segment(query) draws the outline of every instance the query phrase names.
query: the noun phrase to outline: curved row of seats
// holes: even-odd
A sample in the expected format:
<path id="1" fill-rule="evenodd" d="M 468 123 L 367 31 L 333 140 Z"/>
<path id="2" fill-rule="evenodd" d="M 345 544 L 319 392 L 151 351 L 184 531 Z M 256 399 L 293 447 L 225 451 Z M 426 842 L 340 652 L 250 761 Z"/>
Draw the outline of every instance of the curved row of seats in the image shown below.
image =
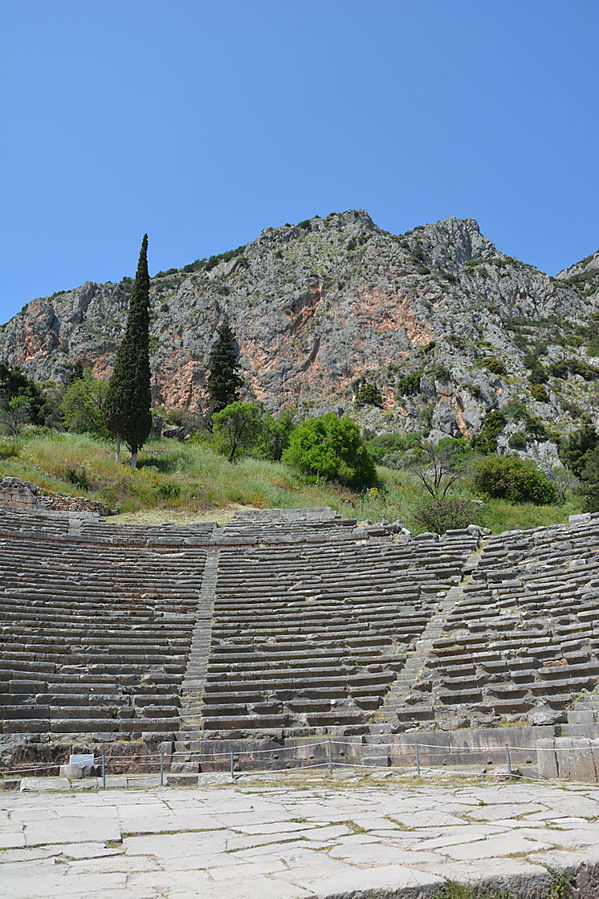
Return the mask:
<path id="1" fill-rule="evenodd" d="M 66 533 L 55 533 L 62 525 L 57 517 L 55 530 L 28 537 L 25 532 L 0 535 L 0 712 L 3 733 L 50 733 L 59 734 L 100 733 L 114 737 L 149 732 L 175 732 L 179 726 L 179 693 L 187 661 L 206 549 L 198 547 L 125 546 L 71 539 Z"/>
<path id="2" fill-rule="evenodd" d="M 352 733 L 364 731 L 405 660 L 407 652 L 423 630 L 441 595 L 461 579 L 463 564 L 476 545 L 477 538 L 465 532 L 440 542 L 434 534 L 400 543 L 368 541 L 269 546 L 244 550 L 221 549 L 207 676 L 203 694 L 202 727 L 204 737 L 237 738 L 279 729 L 296 736 L 321 732 Z"/>
<path id="3" fill-rule="evenodd" d="M 599 514 L 573 524 L 504 534 L 491 538 L 470 583 L 464 585 L 461 598 L 444 622 L 442 636 L 436 640 L 421 678 L 408 698 L 403 728 L 421 727 L 423 718 L 435 726 L 493 725 L 520 722 L 538 724 L 563 722 L 573 699 L 582 691 L 592 691 L 599 682 Z"/>

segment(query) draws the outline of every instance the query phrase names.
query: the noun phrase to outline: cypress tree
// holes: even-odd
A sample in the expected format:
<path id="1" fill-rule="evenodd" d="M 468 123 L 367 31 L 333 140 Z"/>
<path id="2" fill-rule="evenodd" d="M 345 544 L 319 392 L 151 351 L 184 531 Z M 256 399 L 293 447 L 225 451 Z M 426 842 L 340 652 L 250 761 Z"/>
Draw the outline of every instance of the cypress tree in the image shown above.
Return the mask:
<path id="1" fill-rule="evenodd" d="M 240 366 L 239 357 L 239 351 L 232 330 L 226 317 L 219 330 L 217 341 L 210 355 L 209 366 L 210 372 L 207 383 L 210 402 L 210 410 L 213 415 L 239 399 L 239 390 L 244 384 L 238 372 Z"/>
<path id="2" fill-rule="evenodd" d="M 137 451 L 143 446 L 151 430 L 151 399 L 149 353 L 149 278 L 147 260 L 147 233 L 143 238 L 135 281 L 132 290 L 125 336 L 117 352 L 114 371 L 110 381 L 105 403 L 107 427 L 117 438 L 117 461 L 120 454 L 120 443 L 123 438 L 131 454 L 131 467 L 137 467 Z"/>

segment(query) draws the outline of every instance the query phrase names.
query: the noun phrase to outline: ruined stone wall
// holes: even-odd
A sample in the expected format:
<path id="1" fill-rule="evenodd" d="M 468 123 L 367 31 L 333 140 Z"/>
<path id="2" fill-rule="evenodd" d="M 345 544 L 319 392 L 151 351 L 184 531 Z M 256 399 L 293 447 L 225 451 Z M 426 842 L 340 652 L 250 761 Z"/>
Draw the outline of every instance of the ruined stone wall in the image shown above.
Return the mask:
<path id="1" fill-rule="evenodd" d="M 100 502 L 82 497 L 73 497 L 59 494 L 45 495 L 41 494 L 38 486 L 11 476 L 0 480 L 0 505 L 15 511 L 38 511 L 42 510 L 57 511 L 76 511 L 97 513 L 103 516 L 111 514 L 110 508 Z"/>

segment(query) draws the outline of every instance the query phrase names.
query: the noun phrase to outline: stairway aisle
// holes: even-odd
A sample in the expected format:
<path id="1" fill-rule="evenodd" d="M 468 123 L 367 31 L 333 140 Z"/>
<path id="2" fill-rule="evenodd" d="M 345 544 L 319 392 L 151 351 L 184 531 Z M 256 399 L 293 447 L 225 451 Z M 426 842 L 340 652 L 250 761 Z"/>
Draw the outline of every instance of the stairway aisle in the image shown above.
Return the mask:
<path id="1" fill-rule="evenodd" d="M 181 730 L 176 739 L 171 768 L 173 772 L 193 772 L 199 770 L 199 761 L 197 757 L 202 699 L 208 664 L 220 551 L 217 546 L 208 550 L 202 578 L 202 584 L 199 596 L 197 614 L 187 666 L 182 685 L 181 702 Z"/>
<path id="2" fill-rule="evenodd" d="M 419 677 L 429 656 L 433 644 L 442 634 L 444 623 L 461 598 L 464 584 L 470 580 L 482 554 L 482 548 L 480 544 L 465 562 L 462 579 L 459 585 L 449 588 L 441 600 L 436 610 L 429 620 L 421 635 L 408 655 L 405 664 L 393 682 L 382 706 L 373 720 L 372 733 L 378 735 L 389 732 L 396 727 L 405 707 L 405 701 Z M 411 705 L 410 714 L 412 718 L 421 716 L 424 720 L 434 717 L 428 707 L 420 709 Z"/>

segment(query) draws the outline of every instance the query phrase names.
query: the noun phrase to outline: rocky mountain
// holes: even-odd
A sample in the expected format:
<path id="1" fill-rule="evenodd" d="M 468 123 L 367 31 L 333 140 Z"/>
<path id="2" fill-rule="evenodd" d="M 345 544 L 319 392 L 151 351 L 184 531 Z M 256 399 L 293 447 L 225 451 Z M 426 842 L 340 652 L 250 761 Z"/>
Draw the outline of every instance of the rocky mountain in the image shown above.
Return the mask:
<path id="1" fill-rule="evenodd" d="M 502 440 L 541 442 L 569 429 L 586 412 L 596 417 L 599 411 L 599 252 L 553 277 L 500 252 L 471 219 L 449 219 L 396 236 L 377 227 L 365 211 L 357 210 L 264 230 L 254 241 L 227 253 L 157 274 L 151 281 L 153 394 L 155 403 L 199 410 L 205 401 L 207 362 L 219 323 L 227 313 L 239 343 L 247 394 L 273 411 L 295 405 L 302 417 L 329 410 L 348 411 L 376 432 L 397 430 L 469 436 L 483 428 L 491 410 L 505 411 Z M 126 278 L 119 283 L 89 284 L 32 302 L 0 329 L 0 355 L 38 379 L 63 380 L 69 363 L 79 358 L 101 378 L 109 376 L 124 327 L 132 280 Z M 380 389 L 382 405 L 354 405 L 361 378 Z"/>

